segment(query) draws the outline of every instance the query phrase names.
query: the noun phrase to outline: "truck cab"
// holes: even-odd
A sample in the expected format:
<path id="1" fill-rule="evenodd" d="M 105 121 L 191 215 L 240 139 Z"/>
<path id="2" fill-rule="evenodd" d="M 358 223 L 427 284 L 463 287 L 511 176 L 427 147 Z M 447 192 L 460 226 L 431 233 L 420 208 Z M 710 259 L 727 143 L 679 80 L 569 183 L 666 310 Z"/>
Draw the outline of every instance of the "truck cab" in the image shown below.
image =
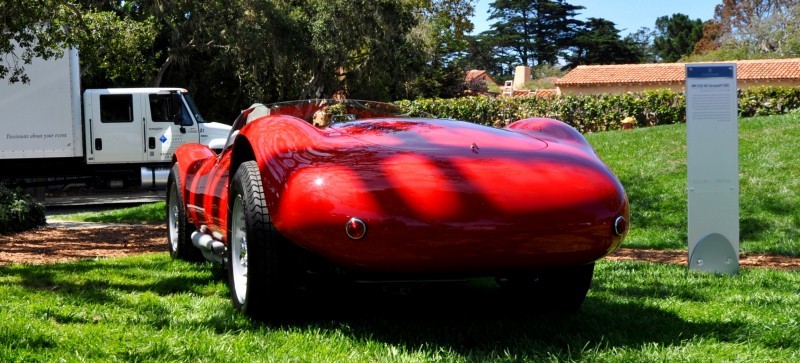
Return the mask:
<path id="1" fill-rule="evenodd" d="M 181 88 L 130 88 L 88 89 L 81 93 L 79 56 L 76 48 L 66 50 L 66 57 L 46 59 L 36 58 L 24 66 L 30 78 L 29 83 L 0 81 L 0 134 L 4 138 L 0 145 L 0 182 L 19 185 L 53 185 L 69 178 L 88 180 L 92 183 L 108 185 L 140 185 L 144 188 L 158 188 L 165 186 L 172 156 L 176 148 L 185 143 L 202 143 L 214 149 L 222 149 L 231 127 L 225 124 L 205 121 L 186 90 Z"/>
<path id="2" fill-rule="evenodd" d="M 212 148 L 222 148 L 231 126 L 214 122 L 207 122 L 203 119 L 188 92 L 180 88 L 115 88 L 113 89 L 87 89 L 83 95 L 85 155 L 87 164 L 161 164 L 170 161 L 176 148 L 185 143 L 202 143 Z"/>

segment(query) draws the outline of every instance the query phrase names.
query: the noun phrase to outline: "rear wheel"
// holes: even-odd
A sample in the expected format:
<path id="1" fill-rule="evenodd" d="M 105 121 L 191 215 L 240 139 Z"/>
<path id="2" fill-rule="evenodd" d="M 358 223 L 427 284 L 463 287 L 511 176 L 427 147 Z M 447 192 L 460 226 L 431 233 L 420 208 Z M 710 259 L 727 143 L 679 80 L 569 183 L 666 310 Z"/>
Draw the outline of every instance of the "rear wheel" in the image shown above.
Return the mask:
<path id="1" fill-rule="evenodd" d="M 579 309 L 586 297 L 593 277 L 594 263 L 568 268 L 537 271 L 536 273 L 498 278 L 497 282 L 500 286 L 513 294 L 524 302 L 547 308 L 565 312 L 574 312 Z"/>
<path id="2" fill-rule="evenodd" d="M 274 317 L 273 312 L 286 297 L 288 280 L 284 263 L 279 257 L 285 249 L 283 240 L 272 224 L 267 207 L 260 174 L 257 165 L 253 160 L 242 164 L 238 169 L 231 182 L 229 234 L 226 261 L 232 302 L 236 308 L 253 318 L 263 318 Z"/>
<path id="3" fill-rule="evenodd" d="M 168 179 L 167 194 L 167 204 L 168 246 L 171 257 L 175 259 L 179 259 L 194 262 L 199 262 L 204 260 L 199 249 L 192 244 L 191 238 L 191 234 L 196 228 L 186 220 L 185 206 L 181 191 L 182 189 L 178 165 L 176 162 L 172 168 Z"/>

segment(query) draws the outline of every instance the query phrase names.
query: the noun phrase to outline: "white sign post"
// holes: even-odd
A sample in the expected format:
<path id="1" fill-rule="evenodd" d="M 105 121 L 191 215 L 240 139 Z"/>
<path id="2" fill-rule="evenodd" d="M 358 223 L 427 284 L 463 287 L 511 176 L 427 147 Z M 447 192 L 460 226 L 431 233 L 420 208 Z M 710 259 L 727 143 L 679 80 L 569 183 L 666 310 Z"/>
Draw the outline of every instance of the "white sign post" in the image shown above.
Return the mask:
<path id="1" fill-rule="evenodd" d="M 739 198 L 737 97 L 736 64 L 716 63 L 712 64 L 686 64 L 687 163 L 688 211 L 688 247 L 689 269 L 724 274 L 737 274 L 739 267 Z"/>

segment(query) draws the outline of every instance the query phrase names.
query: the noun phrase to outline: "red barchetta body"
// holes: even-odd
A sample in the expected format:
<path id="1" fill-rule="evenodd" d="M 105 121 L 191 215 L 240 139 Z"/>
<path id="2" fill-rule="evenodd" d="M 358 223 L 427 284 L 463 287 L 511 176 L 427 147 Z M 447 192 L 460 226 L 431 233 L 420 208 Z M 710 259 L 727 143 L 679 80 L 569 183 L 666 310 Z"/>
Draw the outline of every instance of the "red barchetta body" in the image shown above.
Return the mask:
<path id="1" fill-rule="evenodd" d="M 277 232 L 293 243 L 344 270 L 377 273 L 486 275 L 592 263 L 616 249 L 624 238 L 629 218 L 628 200 L 620 182 L 577 131 L 559 121 L 548 119 L 523 119 L 501 129 L 453 120 L 400 117 L 364 117 L 319 128 L 291 112 L 272 112 L 260 117 L 252 117 L 253 107 L 242 114 L 225 149 L 218 153 L 200 144 L 184 145 L 176 151 L 174 160 L 179 168 L 187 220 L 201 231 L 224 244 L 228 244 L 231 177 L 244 161 L 255 160 L 260 172 L 269 217 Z M 353 217 L 363 222 L 365 229 L 357 240 L 347 234 L 346 227 Z"/>

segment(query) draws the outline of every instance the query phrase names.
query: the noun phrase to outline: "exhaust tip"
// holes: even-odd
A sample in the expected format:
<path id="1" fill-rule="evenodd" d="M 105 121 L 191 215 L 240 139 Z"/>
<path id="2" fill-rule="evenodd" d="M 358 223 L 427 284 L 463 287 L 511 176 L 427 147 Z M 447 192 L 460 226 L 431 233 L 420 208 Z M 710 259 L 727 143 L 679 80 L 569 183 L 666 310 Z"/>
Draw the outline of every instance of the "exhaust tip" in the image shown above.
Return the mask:
<path id="1" fill-rule="evenodd" d="M 615 236 L 620 236 L 626 233 L 628 228 L 628 224 L 627 220 L 623 217 L 622 216 L 618 216 L 615 220 L 613 224 L 613 231 Z"/>

